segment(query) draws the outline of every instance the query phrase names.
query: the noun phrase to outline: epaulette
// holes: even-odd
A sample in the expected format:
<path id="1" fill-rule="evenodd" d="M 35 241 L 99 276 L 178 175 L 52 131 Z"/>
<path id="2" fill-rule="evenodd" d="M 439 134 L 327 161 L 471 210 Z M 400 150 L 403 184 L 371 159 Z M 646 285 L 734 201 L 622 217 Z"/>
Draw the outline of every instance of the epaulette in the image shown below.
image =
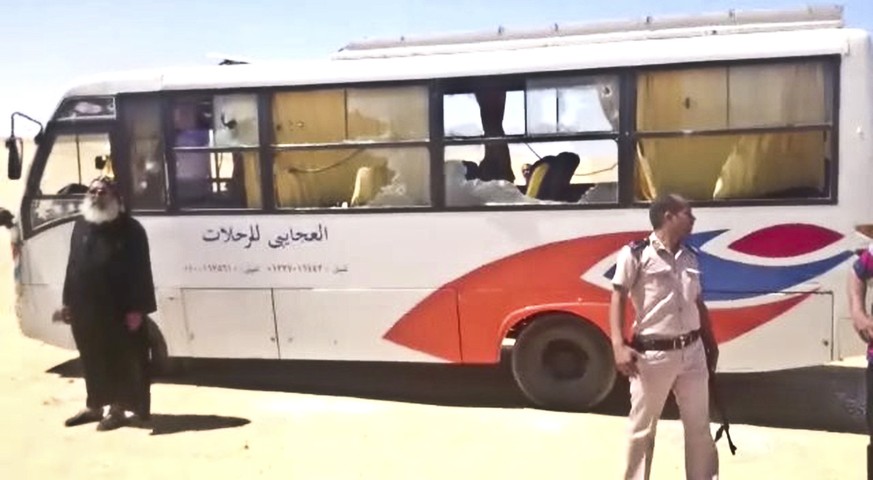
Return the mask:
<path id="1" fill-rule="evenodd" d="M 642 252 L 646 247 L 650 245 L 650 240 L 648 236 L 644 238 L 633 241 L 628 244 L 634 257 L 638 259 Z"/>

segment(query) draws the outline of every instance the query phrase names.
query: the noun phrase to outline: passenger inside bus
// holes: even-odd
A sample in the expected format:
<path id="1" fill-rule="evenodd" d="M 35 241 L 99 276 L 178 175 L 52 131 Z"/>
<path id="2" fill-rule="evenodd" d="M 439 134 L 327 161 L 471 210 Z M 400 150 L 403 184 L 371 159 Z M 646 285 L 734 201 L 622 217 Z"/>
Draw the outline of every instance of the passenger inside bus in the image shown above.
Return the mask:
<path id="1" fill-rule="evenodd" d="M 210 159 L 210 153 L 206 151 L 176 151 L 175 157 L 176 163 L 176 174 L 177 196 L 178 202 L 183 205 L 196 205 L 208 202 L 212 194 Z M 210 135 L 211 113 L 209 108 L 196 101 L 176 102 L 173 111 L 173 117 L 175 138 L 174 147 L 208 147 L 210 143 Z"/>
<path id="2" fill-rule="evenodd" d="M 256 147 L 258 143 L 257 105 L 255 96 L 242 94 L 194 97 L 177 100 L 173 107 L 174 147 L 176 168 L 177 202 L 182 208 L 259 208 L 262 202 L 261 197 L 259 157 Z"/>

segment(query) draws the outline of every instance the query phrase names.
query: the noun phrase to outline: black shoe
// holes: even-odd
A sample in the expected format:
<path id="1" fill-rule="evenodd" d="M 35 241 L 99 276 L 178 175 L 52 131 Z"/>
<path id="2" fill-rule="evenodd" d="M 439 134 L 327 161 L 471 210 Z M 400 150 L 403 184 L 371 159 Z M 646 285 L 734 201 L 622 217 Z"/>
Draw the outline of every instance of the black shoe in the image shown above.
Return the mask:
<path id="1" fill-rule="evenodd" d="M 90 409 L 86 408 L 65 421 L 65 426 L 69 427 L 76 426 L 88 423 L 100 421 L 103 417 L 101 409 Z"/>
<path id="2" fill-rule="evenodd" d="M 123 413 L 110 413 L 98 423 L 97 427 L 97 431 L 108 431 L 116 429 L 121 427 L 127 425 L 128 421 Z"/>

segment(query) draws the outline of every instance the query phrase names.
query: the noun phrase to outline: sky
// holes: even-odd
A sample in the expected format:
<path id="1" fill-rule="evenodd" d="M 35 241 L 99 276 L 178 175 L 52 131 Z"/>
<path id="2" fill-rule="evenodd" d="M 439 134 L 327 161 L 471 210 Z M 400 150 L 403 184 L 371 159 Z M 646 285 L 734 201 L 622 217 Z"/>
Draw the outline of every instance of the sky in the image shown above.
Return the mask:
<path id="1" fill-rule="evenodd" d="M 3 47 L 3 74 L 0 78 L 0 133 L 8 137 L 10 113 L 20 111 L 45 122 L 65 90 L 79 77 L 102 72 L 146 68 L 215 64 L 219 61 L 208 56 L 212 53 L 268 60 L 326 57 L 353 40 L 483 30 L 545 27 L 554 24 L 609 20 L 629 20 L 661 15 L 694 14 L 741 9 L 780 9 L 801 7 L 808 3 L 789 0 L 617 0 L 602 2 L 571 0 L 377 0 L 368 2 L 356 0 L 281 1 L 275 0 L 44 0 L 40 1 L 0 0 L 0 43 Z M 873 31 L 873 0 L 842 0 L 846 25 Z M 16 119 L 16 134 L 34 131 Z"/>

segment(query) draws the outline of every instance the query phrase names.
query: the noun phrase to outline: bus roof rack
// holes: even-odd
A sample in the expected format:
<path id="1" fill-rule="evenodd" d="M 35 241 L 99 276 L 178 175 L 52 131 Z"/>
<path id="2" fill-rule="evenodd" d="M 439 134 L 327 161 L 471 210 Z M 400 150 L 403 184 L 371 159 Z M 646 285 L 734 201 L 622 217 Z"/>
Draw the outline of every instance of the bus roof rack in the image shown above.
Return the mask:
<path id="1" fill-rule="evenodd" d="M 365 56 L 367 51 L 382 50 L 382 56 L 393 56 L 385 50 L 419 47 L 456 46 L 467 44 L 495 43 L 495 49 L 502 42 L 512 41 L 553 40 L 565 37 L 586 37 L 635 32 L 661 32 L 671 30 L 709 29 L 709 34 L 716 34 L 725 28 L 734 33 L 816 28 L 839 28 L 843 26 L 843 5 L 818 5 L 801 8 L 781 10 L 729 10 L 725 12 L 659 17 L 649 16 L 636 20 L 609 21 L 560 24 L 556 23 L 546 28 L 530 29 L 508 29 L 501 26 L 494 30 L 411 36 L 402 36 L 398 38 L 365 39 L 347 44 L 333 58 L 357 58 L 356 51 Z M 444 49 L 436 53 L 452 53 Z"/>

